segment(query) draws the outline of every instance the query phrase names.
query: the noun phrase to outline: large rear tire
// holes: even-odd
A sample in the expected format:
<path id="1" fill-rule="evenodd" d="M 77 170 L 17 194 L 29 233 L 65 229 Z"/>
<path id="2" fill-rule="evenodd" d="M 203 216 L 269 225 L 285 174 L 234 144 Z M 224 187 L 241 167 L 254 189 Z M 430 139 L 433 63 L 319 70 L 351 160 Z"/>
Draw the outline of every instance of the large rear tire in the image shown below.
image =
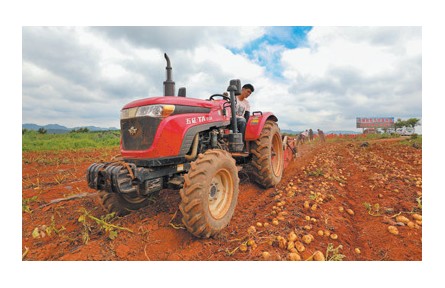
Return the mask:
<path id="1" fill-rule="evenodd" d="M 272 187 L 279 183 L 281 180 L 284 168 L 284 155 L 283 144 L 279 128 L 276 122 L 269 120 L 266 122 L 258 139 L 252 143 L 251 149 L 252 157 L 252 166 L 254 167 L 255 175 L 255 181 L 262 186 L 266 188 Z"/>
<path id="2" fill-rule="evenodd" d="M 179 207 L 183 215 L 182 222 L 190 233 L 197 237 L 204 238 L 210 237 L 218 233 L 229 224 L 234 212 L 236 206 L 239 189 L 239 181 L 238 172 L 235 161 L 229 153 L 223 150 L 216 150 L 209 150 L 198 156 L 197 160 L 191 163 L 191 167 L 187 175 L 184 176 L 184 185 L 180 192 L 182 200 Z"/>

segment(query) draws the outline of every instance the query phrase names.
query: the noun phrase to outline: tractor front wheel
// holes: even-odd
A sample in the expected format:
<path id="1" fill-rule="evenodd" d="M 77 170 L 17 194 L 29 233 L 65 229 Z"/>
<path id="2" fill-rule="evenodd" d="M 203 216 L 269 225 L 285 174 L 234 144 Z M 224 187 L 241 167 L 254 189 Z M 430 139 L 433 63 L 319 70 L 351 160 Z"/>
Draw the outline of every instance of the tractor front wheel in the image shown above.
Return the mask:
<path id="1" fill-rule="evenodd" d="M 140 209 L 148 205 L 149 203 L 149 198 L 147 197 L 136 196 L 132 196 L 121 193 L 116 193 L 104 191 L 99 191 L 99 195 L 103 206 L 107 212 L 112 213 L 114 212 L 116 216 L 124 216 L 128 214 L 132 211 Z"/>
<path id="2" fill-rule="evenodd" d="M 188 173 L 184 178 L 185 182 L 183 188 L 179 191 L 182 201 L 179 208 L 183 216 L 182 221 L 188 231 L 197 237 L 206 238 L 213 236 L 219 232 L 228 225 L 233 215 L 237 202 L 239 187 L 239 181 L 238 172 L 235 161 L 229 153 L 223 150 L 213 149 L 199 155 L 197 160 L 191 163 L 191 167 Z"/>

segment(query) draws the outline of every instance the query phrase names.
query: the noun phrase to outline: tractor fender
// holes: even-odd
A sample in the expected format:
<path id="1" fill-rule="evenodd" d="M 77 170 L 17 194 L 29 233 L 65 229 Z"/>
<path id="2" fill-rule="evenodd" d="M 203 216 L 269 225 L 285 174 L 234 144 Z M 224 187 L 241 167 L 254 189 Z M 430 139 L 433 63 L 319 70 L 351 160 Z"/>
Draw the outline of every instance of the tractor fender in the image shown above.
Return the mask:
<path id="1" fill-rule="evenodd" d="M 245 139 L 247 141 L 254 141 L 258 139 L 267 120 L 271 120 L 275 122 L 278 122 L 278 118 L 271 112 L 266 112 L 256 111 L 252 113 L 252 114 L 249 118 L 247 125 L 246 124 Z"/>

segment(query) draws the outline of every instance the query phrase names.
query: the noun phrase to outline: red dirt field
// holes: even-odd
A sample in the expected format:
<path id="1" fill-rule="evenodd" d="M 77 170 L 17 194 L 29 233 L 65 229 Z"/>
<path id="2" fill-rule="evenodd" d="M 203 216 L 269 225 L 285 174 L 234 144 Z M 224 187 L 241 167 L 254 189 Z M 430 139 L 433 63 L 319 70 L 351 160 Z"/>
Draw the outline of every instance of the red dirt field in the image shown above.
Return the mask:
<path id="1" fill-rule="evenodd" d="M 274 188 L 264 189 L 253 183 L 246 172 L 240 171 L 241 180 L 238 204 L 229 226 L 216 237 L 208 239 L 197 239 L 185 230 L 181 222 L 181 213 L 178 209 L 180 201 L 179 192 L 172 190 L 163 190 L 153 198 L 153 203 L 147 207 L 120 218 L 99 220 L 107 215 L 100 205 L 96 191 L 88 188 L 85 178 L 86 169 L 90 164 L 101 160 L 108 161 L 120 152 L 116 149 L 49 152 L 22 152 L 22 261 L 122 260 L 133 261 L 198 261 L 315 260 L 372 261 L 422 261 L 422 150 L 408 145 L 402 145 L 398 139 L 390 141 L 369 141 L 369 146 L 361 147 L 362 141 L 346 140 L 323 143 L 305 143 L 299 147 L 299 155 L 287 168 L 281 183 Z"/>

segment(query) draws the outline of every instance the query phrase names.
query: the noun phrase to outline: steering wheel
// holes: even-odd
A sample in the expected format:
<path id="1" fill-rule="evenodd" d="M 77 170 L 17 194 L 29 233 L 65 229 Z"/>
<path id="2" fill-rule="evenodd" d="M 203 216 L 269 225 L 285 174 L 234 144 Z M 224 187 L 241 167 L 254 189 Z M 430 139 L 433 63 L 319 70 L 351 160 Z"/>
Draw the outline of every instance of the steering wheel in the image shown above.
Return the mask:
<path id="1" fill-rule="evenodd" d="M 231 101 L 230 97 L 226 96 L 222 94 L 214 94 L 210 96 L 209 99 L 210 100 L 214 100 L 214 97 L 221 97 L 227 101 L 229 102 Z"/>

